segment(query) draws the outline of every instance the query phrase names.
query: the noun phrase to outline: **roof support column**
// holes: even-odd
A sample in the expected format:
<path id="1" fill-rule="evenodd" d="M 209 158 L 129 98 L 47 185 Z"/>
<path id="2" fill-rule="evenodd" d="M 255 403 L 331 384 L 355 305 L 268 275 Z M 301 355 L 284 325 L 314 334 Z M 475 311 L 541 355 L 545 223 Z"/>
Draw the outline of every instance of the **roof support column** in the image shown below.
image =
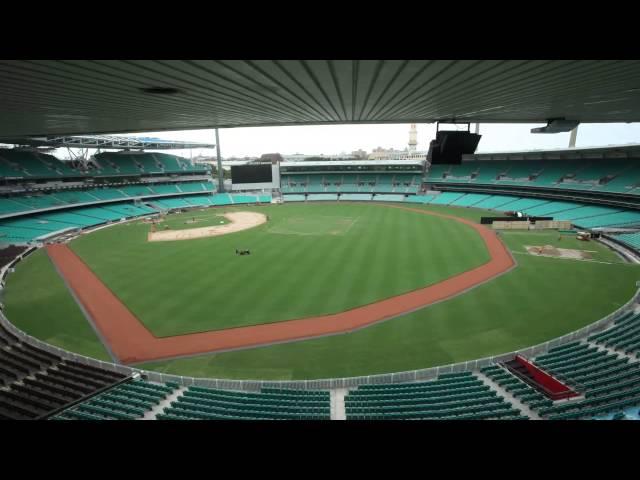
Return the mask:
<path id="1" fill-rule="evenodd" d="M 218 193 L 224 193 L 224 180 L 221 159 L 219 141 L 219 137 L 218 128 L 215 128 L 215 136 L 216 144 L 217 158 L 218 180 Z"/>
<path id="2" fill-rule="evenodd" d="M 575 148 L 576 141 L 577 137 L 578 126 L 577 126 L 573 129 L 572 129 L 570 133 L 569 148 Z"/>

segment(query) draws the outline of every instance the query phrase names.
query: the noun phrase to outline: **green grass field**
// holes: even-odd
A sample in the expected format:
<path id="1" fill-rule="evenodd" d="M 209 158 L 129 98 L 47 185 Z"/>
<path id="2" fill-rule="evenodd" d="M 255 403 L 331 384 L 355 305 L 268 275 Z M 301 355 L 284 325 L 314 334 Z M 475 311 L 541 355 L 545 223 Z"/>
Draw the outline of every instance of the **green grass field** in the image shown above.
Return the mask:
<path id="1" fill-rule="evenodd" d="M 176 242 L 146 242 L 147 225 L 129 224 L 105 229 L 72 242 L 71 246 L 107 285 L 157 337 L 287 320 L 342 311 L 432 284 L 485 263 L 489 257 L 483 242 L 472 228 L 455 221 L 369 204 L 323 205 L 303 205 L 293 204 L 252 208 L 270 216 L 269 222 L 256 228 L 223 236 Z M 251 249 L 251 256 L 235 256 L 235 248 Z"/>
<path id="2" fill-rule="evenodd" d="M 228 325 L 229 315 L 244 312 L 239 321 L 270 321 L 280 313 L 303 317 L 305 312 L 337 309 L 395 289 L 406 289 L 419 282 L 428 283 L 481 263 L 486 251 L 473 230 L 454 222 L 369 204 L 326 204 L 322 203 L 263 207 L 254 209 L 269 214 L 270 222 L 253 230 L 209 239 L 151 244 L 143 241 L 149 226 L 136 223 L 104 229 L 75 241 L 72 246 L 134 312 L 141 308 L 151 323 L 162 320 L 155 328 L 169 332 L 185 329 L 184 319 L 193 319 L 186 327 L 198 330 L 204 325 Z M 519 264 L 514 270 L 451 300 L 352 333 L 292 343 L 140 365 L 148 369 L 189 376 L 255 379 L 309 379 L 374 374 L 428 367 L 489 356 L 540 343 L 585 326 L 618 308 L 633 295 L 640 268 L 625 263 L 603 245 L 545 232 L 528 233 L 504 231 L 499 234 Z M 8 317 L 20 328 L 40 338 L 73 351 L 102 358 L 107 355 L 45 255 L 38 251 L 8 277 L 5 303 Z M 539 257 L 527 255 L 524 245 L 548 245 L 593 251 L 593 262 Z M 411 206 L 477 220 L 488 212 L 449 206 Z M 234 257 L 235 247 L 252 248 L 252 257 Z M 205 308 L 212 314 L 203 320 L 197 318 Z M 389 250 L 402 252 L 389 257 Z M 286 282 L 291 275 L 298 280 Z"/>
<path id="3" fill-rule="evenodd" d="M 635 293 L 635 281 L 640 279 L 640 268 L 628 264 L 614 263 L 610 264 L 517 255 L 518 267 L 505 275 L 455 298 L 407 315 L 348 334 L 247 350 L 143 364 L 142 368 L 181 375 L 247 379 L 307 379 L 365 375 L 424 368 L 480 358 L 534 345 L 570 332 L 597 320 L 624 304 Z M 516 245 L 516 238 L 509 238 L 508 244 Z"/>
<path id="4" fill-rule="evenodd" d="M 270 225 L 267 229 L 268 233 L 282 234 L 287 235 L 301 235 L 306 236 L 311 235 L 315 236 L 320 235 L 345 235 L 360 218 L 359 216 L 354 217 L 348 216 L 339 216 L 317 215 L 310 216 L 304 215 L 293 215 L 282 219 L 274 224 Z"/>
<path id="5" fill-rule="evenodd" d="M 31 335 L 51 344 L 71 351 L 103 360 L 111 361 L 111 358 L 86 319 L 52 264 L 44 250 L 38 250 L 21 262 L 15 272 L 9 276 L 4 293 L 6 315 L 18 328 Z"/>

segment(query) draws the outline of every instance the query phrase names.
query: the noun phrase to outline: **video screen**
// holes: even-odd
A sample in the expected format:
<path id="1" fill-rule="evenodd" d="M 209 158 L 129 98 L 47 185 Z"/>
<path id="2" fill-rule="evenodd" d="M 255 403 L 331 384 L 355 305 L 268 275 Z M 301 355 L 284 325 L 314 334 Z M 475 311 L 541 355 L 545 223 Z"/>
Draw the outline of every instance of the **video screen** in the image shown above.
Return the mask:
<path id="1" fill-rule="evenodd" d="M 271 164 L 262 164 L 260 165 L 252 165 L 232 166 L 231 169 L 232 183 L 236 184 L 247 183 L 272 183 L 272 168 Z"/>

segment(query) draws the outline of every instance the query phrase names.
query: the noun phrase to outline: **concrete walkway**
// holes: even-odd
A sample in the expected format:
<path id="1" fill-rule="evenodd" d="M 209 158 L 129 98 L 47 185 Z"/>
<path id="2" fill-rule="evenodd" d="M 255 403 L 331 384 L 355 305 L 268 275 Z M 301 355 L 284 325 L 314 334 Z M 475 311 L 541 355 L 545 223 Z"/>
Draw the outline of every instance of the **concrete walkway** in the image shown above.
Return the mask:
<path id="1" fill-rule="evenodd" d="M 145 415 L 138 420 L 156 420 L 156 415 L 163 412 L 165 408 L 170 406 L 171 402 L 175 401 L 179 397 L 180 397 L 187 388 L 188 387 L 178 387 L 173 393 L 168 396 L 157 405 L 151 410 L 145 413 Z"/>
<path id="2" fill-rule="evenodd" d="M 346 420 L 346 413 L 344 399 L 348 393 L 348 389 L 344 388 L 337 388 L 330 391 L 331 416 L 331 420 Z"/>
<path id="3" fill-rule="evenodd" d="M 586 344 L 591 345 L 589 346 L 597 347 L 599 351 L 606 351 L 620 358 L 626 358 L 633 362 L 638 362 L 640 359 L 636 355 L 612 348 L 593 341 L 586 341 Z"/>
<path id="4" fill-rule="evenodd" d="M 540 416 L 502 387 L 480 371 L 475 371 L 474 374 L 484 383 L 506 400 L 528 417 L 533 420 L 541 420 Z"/>

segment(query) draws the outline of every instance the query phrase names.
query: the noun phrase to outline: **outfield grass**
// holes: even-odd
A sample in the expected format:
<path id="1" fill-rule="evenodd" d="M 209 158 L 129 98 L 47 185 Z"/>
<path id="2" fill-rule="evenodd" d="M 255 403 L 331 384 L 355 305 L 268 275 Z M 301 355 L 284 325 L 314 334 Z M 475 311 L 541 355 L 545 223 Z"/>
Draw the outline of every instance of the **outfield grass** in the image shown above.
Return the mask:
<path id="1" fill-rule="evenodd" d="M 517 255 L 518 268 L 467 293 L 416 312 L 351 333 L 300 342 L 176 360 L 143 364 L 142 368 L 180 375 L 246 379 L 308 379 L 366 375 L 424 368 L 486 357 L 534 345 L 563 335 L 596 321 L 627 302 L 635 291 L 635 283 L 640 277 L 639 266 L 617 263 L 612 264 Z M 506 233 L 502 236 L 510 247 L 519 247 L 519 236 Z M 606 247 L 590 243 L 600 249 Z"/>
<path id="2" fill-rule="evenodd" d="M 71 246 L 106 284 L 157 337 L 265 323 L 339 312 L 436 283 L 489 261 L 489 255 L 479 235 L 469 226 L 447 219 L 371 204 L 295 204 L 252 208 L 236 207 L 232 210 L 253 210 L 269 215 L 269 222 L 258 227 L 229 235 L 178 242 L 146 242 L 147 225 L 129 224 L 101 230 L 72 242 Z M 251 249 L 251 256 L 235 256 L 235 248 Z M 191 218 L 190 213 L 175 218 Z"/>
<path id="3" fill-rule="evenodd" d="M 360 216 L 350 216 L 304 215 L 300 211 L 300 215 L 294 215 L 284 218 L 274 224 L 272 223 L 267 230 L 268 233 L 303 236 L 332 235 L 344 235 L 360 220 Z"/>
<path id="4" fill-rule="evenodd" d="M 25 332 L 46 342 L 73 352 L 111 362 L 111 358 L 86 319 L 52 264 L 44 250 L 38 250 L 19 263 L 14 274 L 9 275 L 4 293 L 5 311 L 8 318 L 19 328 Z"/>

